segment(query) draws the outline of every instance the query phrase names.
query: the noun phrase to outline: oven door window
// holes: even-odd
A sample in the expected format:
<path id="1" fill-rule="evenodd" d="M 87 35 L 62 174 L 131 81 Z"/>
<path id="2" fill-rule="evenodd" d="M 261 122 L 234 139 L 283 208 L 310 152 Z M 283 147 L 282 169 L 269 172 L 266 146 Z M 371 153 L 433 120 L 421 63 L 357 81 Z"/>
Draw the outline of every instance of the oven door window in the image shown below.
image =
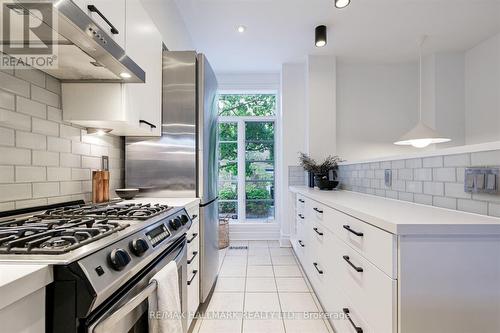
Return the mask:
<path id="1" fill-rule="evenodd" d="M 148 301 L 147 299 L 136 307 L 128 312 L 116 322 L 114 324 L 110 332 L 108 325 L 99 325 L 94 329 L 94 333 L 107 333 L 111 332 L 115 333 L 145 333 L 149 332 L 148 315 Z"/>

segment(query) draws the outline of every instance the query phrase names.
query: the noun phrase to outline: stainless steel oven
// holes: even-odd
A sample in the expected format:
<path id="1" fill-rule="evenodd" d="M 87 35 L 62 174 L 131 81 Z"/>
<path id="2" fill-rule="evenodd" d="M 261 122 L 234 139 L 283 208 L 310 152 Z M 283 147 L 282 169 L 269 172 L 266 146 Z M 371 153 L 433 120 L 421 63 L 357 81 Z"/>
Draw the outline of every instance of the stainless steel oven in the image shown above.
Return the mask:
<path id="1" fill-rule="evenodd" d="M 187 248 L 185 235 L 172 246 L 174 247 L 169 247 L 147 266 L 146 268 L 131 279 L 124 290 L 110 299 L 101 309 L 88 320 L 88 325 L 85 332 L 90 333 L 146 333 L 149 331 L 148 318 L 149 314 L 148 309 L 148 300 L 156 291 L 156 282 L 150 282 L 151 278 L 171 261 L 176 261 L 178 270 L 179 286 L 182 312 L 184 315 L 187 311 L 187 297 L 186 293 L 187 283 Z M 182 316 L 182 323 L 184 332 L 187 332 L 187 320 L 185 316 Z"/>

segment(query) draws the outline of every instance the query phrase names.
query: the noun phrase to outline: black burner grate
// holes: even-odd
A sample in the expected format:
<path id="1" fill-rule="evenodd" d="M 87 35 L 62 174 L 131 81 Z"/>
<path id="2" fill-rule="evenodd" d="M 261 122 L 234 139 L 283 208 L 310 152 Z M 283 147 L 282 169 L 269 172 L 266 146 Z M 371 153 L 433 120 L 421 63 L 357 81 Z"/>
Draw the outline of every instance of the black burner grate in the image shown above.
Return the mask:
<path id="1" fill-rule="evenodd" d="M 0 253 L 7 254 L 5 253 L 56 254 L 60 254 L 65 253 L 118 231 L 124 229 L 130 225 L 119 221 L 110 221 L 107 219 L 98 219 L 86 217 L 74 218 L 62 218 L 58 219 L 53 217 L 48 218 L 44 216 L 33 216 L 33 217 L 5 220 L 0 222 Z"/>

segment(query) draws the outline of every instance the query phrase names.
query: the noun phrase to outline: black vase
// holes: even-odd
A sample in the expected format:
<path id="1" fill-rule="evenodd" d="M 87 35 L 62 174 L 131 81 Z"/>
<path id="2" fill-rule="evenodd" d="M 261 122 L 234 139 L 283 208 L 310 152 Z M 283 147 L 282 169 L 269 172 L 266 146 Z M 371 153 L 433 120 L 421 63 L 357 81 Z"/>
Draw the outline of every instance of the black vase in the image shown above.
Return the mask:
<path id="1" fill-rule="evenodd" d="M 308 174 L 308 185 L 310 188 L 314 188 L 315 181 L 314 179 L 315 177 L 313 172 L 309 171 Z"/>
<path id="2" fill-rule="evenodd" d="M 329 179 L 328 175 L 316 175 L 314 178 L 315 182 L 315 186 L 319 188 L 321 190 L 332 190 L 338 186 L 339 182 L 335 180 L 329 180 Z"/>

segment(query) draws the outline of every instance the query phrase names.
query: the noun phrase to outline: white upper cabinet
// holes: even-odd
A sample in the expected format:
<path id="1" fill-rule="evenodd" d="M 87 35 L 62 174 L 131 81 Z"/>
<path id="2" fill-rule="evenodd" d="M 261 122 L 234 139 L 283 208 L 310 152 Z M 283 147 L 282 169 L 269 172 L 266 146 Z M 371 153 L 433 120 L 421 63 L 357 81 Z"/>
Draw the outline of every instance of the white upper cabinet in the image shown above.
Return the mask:
<path id="1" fill-rule="evenodd" d="M 114 41 L 124 49 L 126 48 L 126 0 L 72 0 L 100 26 Z"/>
<path id="2" fill-rule="evenodd" d="M 127 53 L 146 73 L 146 84 L 139 83 L 127 84 L 125 86 L 126 106 L 139 114 L 140 127 L 147 131 L 152 131 L 152 135 L 161 135 L 161 110 L 162 104 L 161 97 L 162 75 L 162 39 L 161 35 L 140 2 L 140 0 L 127 0 L 127 13 L 126 17 L 127 27 Z M 157 127 L 151 128 L 150 124 Z"/>
<path id="3" fill-rule="evenodd" d="M 119 4 L 118 8 L 124 7 L 123 27 L 118 33 L 123 35 L 126 54 L 146 72 L 144 83 L 62 83 L 62 99 L 64 120 L 86 127 L 94 127 L 112 129 L 112 134 L 123 136 L 161 136 L 161 105 L 162 63 L 162 37 L 158 30 L 141 4 L 140 0 L 111 0 L 87 1 L 77 0 L 85 5 L 92 4 L 100 9 L 98 5 L 109 12 L 113 11 L 114 4 Z"/>

